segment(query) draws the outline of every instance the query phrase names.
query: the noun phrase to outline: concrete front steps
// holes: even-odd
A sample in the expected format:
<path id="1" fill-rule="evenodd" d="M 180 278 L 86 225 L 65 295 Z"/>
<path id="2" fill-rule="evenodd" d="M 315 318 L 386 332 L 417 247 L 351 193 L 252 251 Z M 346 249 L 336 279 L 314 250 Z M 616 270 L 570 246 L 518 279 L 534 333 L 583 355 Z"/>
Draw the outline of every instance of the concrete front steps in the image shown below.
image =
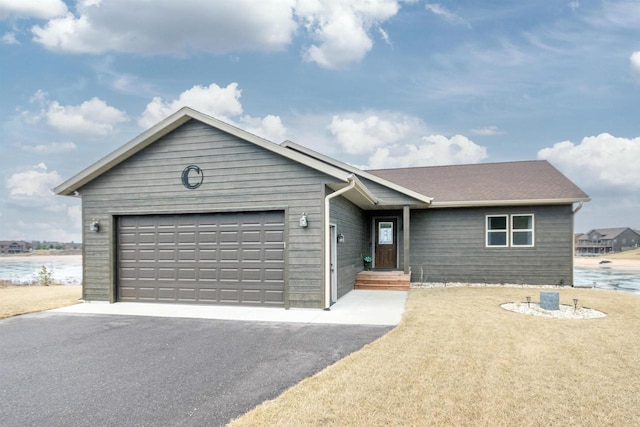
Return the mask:
<path id="1" fill-rule="evenodd" d="M 402 271 L 363 271 L 357 274 L 355 288 L 357 290 L 400 290 L 405 291 L 410 289 L 410 274 L 406 274 Z"/>

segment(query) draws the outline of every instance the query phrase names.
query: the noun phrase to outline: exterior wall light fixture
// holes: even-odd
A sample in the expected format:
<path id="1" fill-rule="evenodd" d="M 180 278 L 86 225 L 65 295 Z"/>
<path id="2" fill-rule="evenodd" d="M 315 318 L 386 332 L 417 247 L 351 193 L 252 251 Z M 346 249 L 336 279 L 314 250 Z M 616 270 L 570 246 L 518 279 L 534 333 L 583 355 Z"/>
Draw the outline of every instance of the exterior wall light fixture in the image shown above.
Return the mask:
<path id="1" fill-rule="evenodd" d="M 303 212 L 299 220 L 299 226 L 302 228 L 307 228 L 308 226 L 308 222 L 306 213 Z"/>
<path id="2" fill-rule="evenodd" d="M 339 243 L 343 243 L 345 242 L 345 238 L 343 233 L 339 233 L 337 236 L 337 242 Z"/>
<path id="3" fill-rule="evenodd" d="M 92 220 L 89 226 L 89 230 L 92 232 L 99 232 L 100 228 L 99 221 L 98 219 L 92 219 Z"/>

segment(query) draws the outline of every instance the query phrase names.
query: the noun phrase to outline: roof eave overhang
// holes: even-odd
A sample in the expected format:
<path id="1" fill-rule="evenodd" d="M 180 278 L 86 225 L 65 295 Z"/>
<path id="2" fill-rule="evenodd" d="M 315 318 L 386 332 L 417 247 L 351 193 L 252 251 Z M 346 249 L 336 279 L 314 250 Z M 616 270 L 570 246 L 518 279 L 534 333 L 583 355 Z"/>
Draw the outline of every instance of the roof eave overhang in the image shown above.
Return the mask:
<path id="1" fill-rule="evenodd" d="M 281 144 L 281 146 L 320 160 L 333 166 L 347 171 L 369 180 L 375 182 L 413 198 L 424 204 L 432 204 L 433 198 L 414 191 L 377 176 L 369 173 L 351 165 L 342 162 L 290 141 L 286 141 Z"/>
<path id="2" fill-rule="evenodd" d="M 350 173 L 341 169 L 301 153 L 286 148 L 236 127 L 199 112 L 188 107 L 184 107 L 160 122 L 108 155 L 53 189 L 54 193 L 60 195 L 72 195 L 80 188 L 107 171 L 153 143 L 190 120 L 194 119 L 204 123 L 273 152 L 328 175 L 347 184 Z"/>
<path id="3" fill-rule="evenodd" d="M 355 182 L 354 188 L 343 195 L 346 198 L 358 206 L 365 209 L 378 205 L 379 201 L 375 196 L 354 174 L 350 174 L 349 179 Z M 350 184 L 336 183 L 327 184 L 332 190 L 337 191 Z"/>
<path id="4" fill-rule="evenodd" d="M 469 201 L 453 201 L 439 202 L 435 201 L 431 204 L 431 208 L 467 207 L 498 206 L 520 206 L 543 205 L 563 205 L 581 202 L 587 202 L 591 200 L 590 198 L 565 198 L 561 199 L 536 199 L 502 200 Z"/>

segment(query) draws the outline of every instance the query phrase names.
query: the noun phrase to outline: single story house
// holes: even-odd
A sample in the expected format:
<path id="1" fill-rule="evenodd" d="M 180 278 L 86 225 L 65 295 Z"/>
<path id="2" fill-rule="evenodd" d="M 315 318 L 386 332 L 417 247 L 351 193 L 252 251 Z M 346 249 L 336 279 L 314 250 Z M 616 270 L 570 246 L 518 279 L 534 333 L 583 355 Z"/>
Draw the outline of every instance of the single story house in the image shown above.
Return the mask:
<path id="1" fill-rule="evenodd" d="M 365 257 L 371 257 L 372 272 L 390 270 L 407 273 L 413 282 L 443 282 L 549 284 L 573 284 L 573 230 L 574 204 L 590 200 L 586 194 L 546 161 L 533 161 L 364 171 L 288 141 L 278 145 L 189 108 L 185 107 L 55 188 L 55 194 L 82 197 L 83 235 L 83 296 L 85 300 L 259 305 L 264 306 L 326 308 L 353 289 Z"/>
<path id="2" fill-rule="evenodd" d="M 603 254 L 619 252 L 636 248 L 640 246 L 640 233 L 628 227 L 620 227 L 616 228 L 609 228 L 593 229 L 586 233 L 577 237 L 576 252 L 579 254 Z"/>

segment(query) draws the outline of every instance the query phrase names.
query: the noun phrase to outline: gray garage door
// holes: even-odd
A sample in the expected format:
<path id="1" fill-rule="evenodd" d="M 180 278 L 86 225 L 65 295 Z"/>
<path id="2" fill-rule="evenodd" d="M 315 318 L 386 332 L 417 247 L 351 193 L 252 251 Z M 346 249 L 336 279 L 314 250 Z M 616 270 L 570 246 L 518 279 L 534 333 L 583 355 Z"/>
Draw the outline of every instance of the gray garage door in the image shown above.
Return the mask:
<path id="1" fill-rule="evenodd" d="M 126 216 L 118 218 L 117 239 L 118 301 L 172 302 L 206 304 L 283 305 L 284 295 L 284 213 L 280 211 L 258 212 L 202 214 Z"/>

